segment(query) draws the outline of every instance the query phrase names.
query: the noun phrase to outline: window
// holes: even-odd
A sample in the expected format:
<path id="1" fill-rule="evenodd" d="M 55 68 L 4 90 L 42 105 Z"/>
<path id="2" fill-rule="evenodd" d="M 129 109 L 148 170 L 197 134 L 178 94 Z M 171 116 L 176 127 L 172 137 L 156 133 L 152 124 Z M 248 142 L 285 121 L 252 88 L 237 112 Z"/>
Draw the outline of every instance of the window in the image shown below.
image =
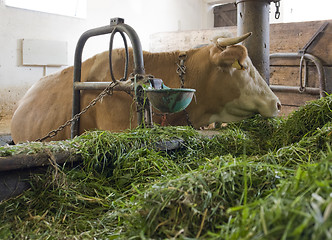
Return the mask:
<path id="1" fill-rule="evenodd" d="M 68 16 L 82 18 L 86 18 L 87 4 L 87 0 L 5 0 L 5 3 L 7 6 L 19 8 L 31 10 L 43 12 Z"/>

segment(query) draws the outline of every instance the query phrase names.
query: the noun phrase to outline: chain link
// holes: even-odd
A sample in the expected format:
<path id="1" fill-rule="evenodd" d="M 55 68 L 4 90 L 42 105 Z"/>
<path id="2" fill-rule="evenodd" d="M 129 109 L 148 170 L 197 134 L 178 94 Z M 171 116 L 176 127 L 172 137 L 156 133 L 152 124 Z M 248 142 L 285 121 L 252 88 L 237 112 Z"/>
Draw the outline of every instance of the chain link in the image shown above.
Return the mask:
<path id="1" fill-rule="evenodd" d="M 276 0 L 274 1 L 276 9 L 275 15 L 275 18 L 278 19 L 280 18 L 280 0 Z"/>
<path id="2" fill-rule="evenodd" d="M 51 131 L 45 136 L 41 138 L 36 139 L 35 141 L 43 142 L 45 139 L 51 138 L 55 136 L 66 127 L 70 125 L 73 122 L 78 120 L 82 114 L 83 114 L 88 111 L 87 110 L 93 106 L 99 101 L 107 95 L 112 95 L 114 87 L 118 85 L 118 82 L 111 82 L 98 96 L 94 99 L 79 113 L 74 116 L 73 117 L 73 118 L 67 121 L 66 122 L 56 129 Z"/>
<path id="3" fill-rule="evenodd" d="M 187 57 L 186 53 L 180 53 L 179 57 L 179 61 L 180 63 L 175 62 L 178 67 L 176 71 L 179 76 L 181 85 L 181 88 L 185 87 L 184 86 L 184 79 L 186 72 L 186 67 L 184 63 Z"/>
<path id="4" fill-rule="evenodd" d="M 184 83 L 186 71 L 185 61 L 187 58 L 187 54 L 185 52 L 181 52 L 178 58 L 180 63 L 175 62 L 178 67 L 176 71 L 179 76 L 181 85 L 181 88 L 184 88 Z M 190 126 L 193 126 L 191 121 L 190 120 L 188 112 L 187 112 L 186 109 L 183 110 L 186 116 L 187 122 Z"/>

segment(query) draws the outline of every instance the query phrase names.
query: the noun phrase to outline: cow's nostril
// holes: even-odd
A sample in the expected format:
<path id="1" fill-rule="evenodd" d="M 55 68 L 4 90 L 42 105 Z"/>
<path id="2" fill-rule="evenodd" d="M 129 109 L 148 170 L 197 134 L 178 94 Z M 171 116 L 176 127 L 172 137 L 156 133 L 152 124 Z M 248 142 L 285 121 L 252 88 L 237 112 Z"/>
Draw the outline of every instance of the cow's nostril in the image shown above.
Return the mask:
<path id="1" fill-rule="evenodd" d="M 277 108 L 280 112 L 281 108 L 281 105 L 278 101 L 277 103 Z"/>

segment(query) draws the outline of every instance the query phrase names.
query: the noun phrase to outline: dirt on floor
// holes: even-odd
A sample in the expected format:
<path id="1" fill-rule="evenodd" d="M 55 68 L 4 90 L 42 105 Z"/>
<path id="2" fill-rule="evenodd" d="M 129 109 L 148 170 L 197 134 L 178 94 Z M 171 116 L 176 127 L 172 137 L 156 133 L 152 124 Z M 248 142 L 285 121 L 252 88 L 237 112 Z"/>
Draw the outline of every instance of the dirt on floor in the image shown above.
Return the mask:
<path id="1" fill-rule="evenodd" d="M 10 134 L 10 125 L 12 116 L 11 115 L 7 115 L 3 116 L 0 115 L 0 135 L 6 135 Z"/>
<path id="2" fill-rule="evenodd" d="M 11 115 L 1 116 L 0 114 L 0 146 L 4 146 L 5 145 L 13 143 L 10 135 L 10 131 Z"/>

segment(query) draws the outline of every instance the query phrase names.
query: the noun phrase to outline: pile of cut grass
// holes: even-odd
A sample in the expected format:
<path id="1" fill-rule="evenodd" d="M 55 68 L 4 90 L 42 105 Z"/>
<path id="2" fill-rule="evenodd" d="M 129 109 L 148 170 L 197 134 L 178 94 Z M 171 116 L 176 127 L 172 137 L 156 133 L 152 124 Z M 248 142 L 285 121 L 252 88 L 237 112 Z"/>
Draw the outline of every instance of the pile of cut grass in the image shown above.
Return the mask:
<path id="1" fill-rule="evenodd" d="M 294 169 L 271 165 L 250 159 L 235 159 L 230 156 L 214 159 L 211 163 L 207 164 L 202 168 L 178 177 L 152 185 L 149 189 L 140 195 L 140 200 L 143 204 L 135 218 L 131 218 L 131 227 L 127 237 L 143 235 L 153 239 L 170 239 L 176 237 L 193 239 L 197 238 L 204 239 L 331 239 L 332 227 L 331 206 L 332 208 L 331 185 L 332 153 L 317 164 L 304 164 Z"/>
<path id="2" fill-rule="evenodd" d="M 332 170 L 331 133 L 332 129 L 331 96 L 309 103 L 292 114 L 286 119 L 277 118 L 267 119 L 257 116 L 220 129 L 219 134 L 213 137 L 201 136 L 191 127 L 156 127 L 152 129 L 137 129 L 122 133 L 112 133 L 105 131 L 97 131 L 89 132 L 73 140 L 47 144 L 30 143 L 18 146 L 0 148 L 0 157 L 20 153 L 30 154 L 42 151 L 46 147 L 49 151 L 74 150 L 83 157 L 83 162 L 73 167 L 61 166 L 49 167 L 47 174 L 35 175 L 31 180 L 32 188 L 20 196 L 0 203 L 0 239 L 7 239 L 332 239 Z M 160 142 L 171 141 L 176 139 L 182 144 L 178 150 L 160 151 Z"/>
<path id="3" fill-rule="evenodd" d="M 283 122 L 277 132 L 275 137 L 273 139 L 275 145 L 279 147 L 286 146 L 293 143 L 300 141 L 304 137 L 313 135 L 318 128 L 322 128 L 325 124 L 332 121 L 332 97 L 331 95 L 314 101 L 309 102 L 305 105 L 300 107 L 297 111 L 292 112 L 290 116 Z"/>

